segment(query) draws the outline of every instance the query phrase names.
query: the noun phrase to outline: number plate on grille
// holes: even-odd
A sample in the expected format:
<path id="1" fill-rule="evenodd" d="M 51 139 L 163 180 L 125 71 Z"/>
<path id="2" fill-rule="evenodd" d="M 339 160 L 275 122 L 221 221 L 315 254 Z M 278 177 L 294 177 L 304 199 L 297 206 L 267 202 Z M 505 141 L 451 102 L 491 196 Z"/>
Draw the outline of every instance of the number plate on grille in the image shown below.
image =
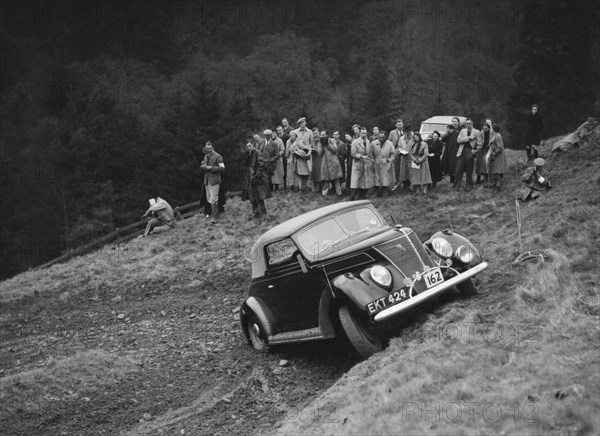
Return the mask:
<path id="1" fill-rule="evenodd" d="M 427 287 L 430 288 L 439 284 L 443 282 L 444 278 L 440 268 L 434 268 L 422 274 L 422 277 Z"/>

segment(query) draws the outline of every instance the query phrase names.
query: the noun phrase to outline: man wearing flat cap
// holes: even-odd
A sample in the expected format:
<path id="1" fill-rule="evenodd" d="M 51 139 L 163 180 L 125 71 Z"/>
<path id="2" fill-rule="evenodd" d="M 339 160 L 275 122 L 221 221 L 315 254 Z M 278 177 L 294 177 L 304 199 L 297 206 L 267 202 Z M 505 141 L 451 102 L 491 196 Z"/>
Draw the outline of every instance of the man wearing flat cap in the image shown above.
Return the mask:
<path id="1" fill-rule="evenodd" d="M 269 129 L 263 130 L 264 140 L 259 141 L 259 145 L 257 148 L 259 152 L 259 157 L 264 163 L 268 179 L 271 192 L 273 187 L 272 177 L 275 173 L 277 162 L 279 158 L 279 148 L 277 142 L 273 138 L 273 131 Z"/>
<path id="2" fill-rule="evenodd" d="M 545 192 L 551 188 L 551 185 L 547 171 L 543 168 L 545 164 L 545 160 L 541 158 L 537 158 L 533 160 L 534 166 L 527 169 L 522 177 L 522 182 L 527 186 L 518 192 L 517 197 L 522 201 L 526 201 L 537 198 L 540 194 L 540 192 Z"/>

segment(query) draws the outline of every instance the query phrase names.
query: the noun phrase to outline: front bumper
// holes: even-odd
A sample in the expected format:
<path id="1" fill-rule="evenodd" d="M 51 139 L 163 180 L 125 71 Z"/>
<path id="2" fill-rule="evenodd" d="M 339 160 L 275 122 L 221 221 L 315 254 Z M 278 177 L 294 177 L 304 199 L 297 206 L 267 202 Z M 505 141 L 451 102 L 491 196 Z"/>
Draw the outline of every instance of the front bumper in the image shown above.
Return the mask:
<path id="1" fill-rule="evenodd" d="M 481 262 L 481 263 L 468 270 L 453 277 L 434 287 L 396 305 L 383 310 L 374 316 L 374 319 L 377 323 L 383 321 L 423 302 L 468 279 L 485 270 L 488 266 L 487 262 Z"/>

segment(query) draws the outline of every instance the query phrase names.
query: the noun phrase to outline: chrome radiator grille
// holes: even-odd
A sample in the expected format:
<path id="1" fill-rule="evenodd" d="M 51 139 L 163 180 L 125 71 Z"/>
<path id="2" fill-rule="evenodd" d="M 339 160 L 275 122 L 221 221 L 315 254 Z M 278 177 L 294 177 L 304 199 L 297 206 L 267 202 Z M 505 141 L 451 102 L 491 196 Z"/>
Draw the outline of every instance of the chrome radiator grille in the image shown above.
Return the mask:
<path id="1" fill-rule="evenodd" d="M 403 276 L 414 280 L 414 275 L 417 271 L 421 273 L 430 267 L 434 266 L 433 262 L 413 231 L 405 232 L 401 230 L 403 234 L 397 238 L 374 247 L 378 251 L 393 263 L 399 269 Z M 426 289 L 425 283 L 421 280 L 415 282 L 415 289 L 418 293 Z"/>

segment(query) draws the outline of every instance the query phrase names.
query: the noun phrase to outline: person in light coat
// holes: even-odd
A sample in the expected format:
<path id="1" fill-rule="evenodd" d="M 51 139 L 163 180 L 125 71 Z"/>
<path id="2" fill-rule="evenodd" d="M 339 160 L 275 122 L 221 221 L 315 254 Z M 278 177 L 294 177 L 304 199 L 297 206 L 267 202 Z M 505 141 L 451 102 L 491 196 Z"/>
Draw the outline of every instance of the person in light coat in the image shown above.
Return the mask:
<path id="1" fill-rule="evenodd" d="M 372 142 L 373 152 L 375 161 L 374 166 L 374 183 L 378 191 L 377 195 L 387 197 L 391 188 L 395 185 L 395 169 L 394 165 L 395 157 L 395 151 L 394 146 L 391 141 L 387 140 L 385 131 L 380 131 L 378 139 Z"/>
<path id="2" fill-rule="evenodd" d="M 493 132 L 490 138 L 490 144 L 488 154 L 489 158 L 487 159 L 488 165 L 488 172 L 490 180 L 491 188 L 498 191 L 501 189 L 500 184 L 507 167 L 505 149 L 502 137 L 500 133 L 500 125 L 494 123 L 493 128 Z"/>
<path id="3" fill-rule="evenodd" d="M 285 158 L 287 167 L 285 176 L 286 178 L 286 186 L 290 188 L 293 192 L 297 190 L 296 169 L 296 156 L 293 151 L 295 143 L 297 140 L 297 136 L 295 132 L 290 132 L 289 138 L 286 143 L 285 150 Z"/>
<path id="4" fill-rule="evenodd" d="M 410 151 L 410 135 L 409 128 L 405 128 L 402 118 L 396 121 L 396 129 L 391 131 L 388 139 L 393 145 L 395 149 L 395 183 L 394 190 L 403 185 L 403 189 L 407 189 L 410 181 L 410 166 L 411 160 L 409 155 Z"/>
<path id="5" fill-rule="evenodd" d="M 275 147 L 276 153 L 278 157 L 274 164 L 274 173 L 271 178 L 272 185 L 274 191 L 278 191 L 280 184 L 283 188 L 284 182 L 284 174 L 283 157 L 285 153 L 285 146 L 282 140 L 278 135 L 279 134 L 275 131 L 271 133 L 271 138 L 272 142 L 275 142 Z"/>
<path id="6" fill-rule="evenodd" d="M 466 189 L 470 191 L 473 187 L 473 168 L 475 152 L 477 148 L 477 139 L 480 133 L 481 132 L 473 127 L 473 122 L 470 118 L 465 121 L 465 127 L 460 132 L 457 139 L 458 147 L 456 155 L 456 176 L 453 188 L 458 191 L 461 187 L 463 175 L 464 173 L 466 176 Z"/>
<path id="7" fill-rule="evenodd" d="M 373 188 L 373 173 L 372 166 L 374 161 L 373 150 L 371 144 L 367 138 L 367 128 L 361 128 L 360 133 L 360 137 L 353 140 L 351 147 L 351 153 L 353 160 L 350 188 L 353 190 L 351 195 L 350 200 L 361 199 L 365 199 L 368 189 Z"/>
<path id="8" fill-rule="evenodd" d="M 340 180 L 343 176 L 342 169 L 339 162 L 337 154 L 338 148 L 338 142 L 332 138 L 329 138 L 326 131 L 320 131 L 320 143 L 321 165 L 321 180 L 323 184 L 322 190 L 322 194 L 326 196 L 332 184 L 334 186 L 336 194 L 338 197 L 342 195 Z"/>
<path id="9" fill-rule="evenodd" d="M 411 159 L 411 185 L 413 186 L 414 192 L 418 192 L 422 191 L 425 195 L 428 189 L 428 185 L 432 183 L 431 175 L 428 161 L 429 157 L 429 151 L 428 144 L 424 141 L 419 133 L 414 133 L 411 151 L 409 155 Z"/>
<path id="10" fill-rule="evenodd" d="M 144 238 L 151 234 L 155 230 L 163 230 L 175 227 L 174 211 L 167 201 L 157 196 L 155 200 L 154 198 L 149 199 L 150 206 L 141 219 L 148 218 L 147 225 L 144 234 Z"/>

